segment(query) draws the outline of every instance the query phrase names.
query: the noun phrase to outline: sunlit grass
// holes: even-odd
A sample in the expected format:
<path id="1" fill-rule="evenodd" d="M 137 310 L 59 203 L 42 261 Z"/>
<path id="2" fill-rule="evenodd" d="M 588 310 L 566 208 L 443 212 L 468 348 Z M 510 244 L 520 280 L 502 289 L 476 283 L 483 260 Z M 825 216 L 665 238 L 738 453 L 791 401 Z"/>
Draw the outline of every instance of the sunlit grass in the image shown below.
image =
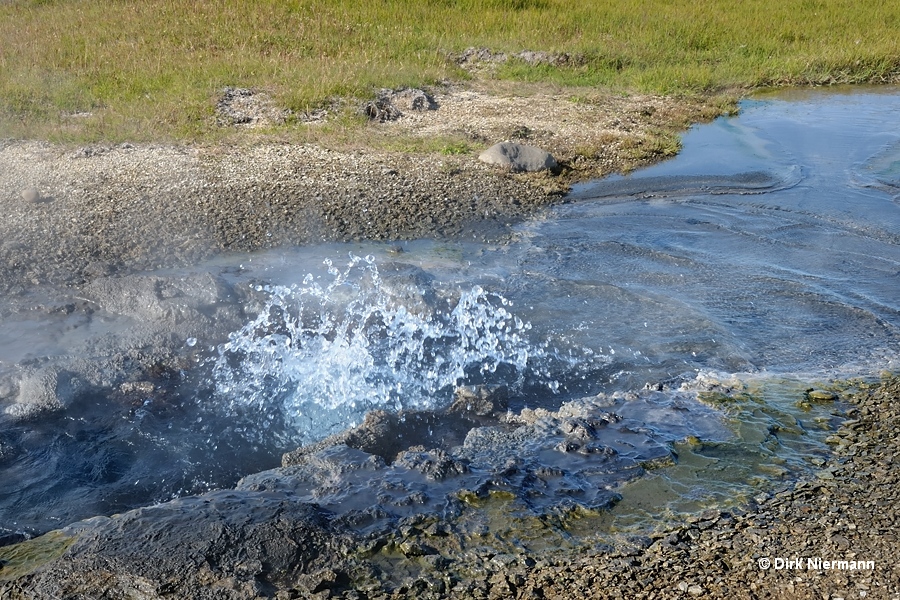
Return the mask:
<path id="1" fill-rule="evenodd" d="M 19 1 L 0 3 L 0 135 L 71 139 L 189 139 L 214 135 L 214 99 L 226 85 L 269 90 L 279 104 L 298 112 L 313 108 L 335 96 L 369 97 L 377 88 L 427 84 L 468 76 L 448 56 L 473 46 L 512 53 L 527 49 L 570 54 L 579 59 L 564 67 L 536 66 L 513 60 L 489 75 L 497 78 L 610 88 L 624 92 L 695 94 L 773 85 L 899 81 L 900 73 L 900 3 L 877 0 L 639 0 L 631 3 L 618 0 L 403 0 L 376 2 L 357 0 L 254 1 L 121 0 Z"/>

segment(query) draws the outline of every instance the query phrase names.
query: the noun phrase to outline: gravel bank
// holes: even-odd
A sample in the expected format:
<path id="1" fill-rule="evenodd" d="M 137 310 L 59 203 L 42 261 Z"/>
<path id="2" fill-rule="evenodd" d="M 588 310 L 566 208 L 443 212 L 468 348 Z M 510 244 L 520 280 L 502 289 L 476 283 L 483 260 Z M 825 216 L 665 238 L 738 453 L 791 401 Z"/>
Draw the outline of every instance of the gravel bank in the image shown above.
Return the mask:
<path id="1" fill-rule="evenodd" d="M 396 240 L 429 237 L 495 237 L 506 225 L 546 205 L 563 200 L 570 181 L 627 169 L 664 157 L 656 143 L 660 131 L 676 132 L 693 121 L 714 116 L 720 110 L 702 101 L 677 101 L 669 98 L 596 96 L 579 98 L 543 90 L 443 89 L 421 110 L 406 110 L 393 120 L 369 123 L 352 141 L 344 140 L 331 149 L 319 144 L 276 143 L 259 132 L 256 121 L 226 125 L 228 141 L 213 145 L 130 145 L 76 147 L 24 141 L 0 141 L 0 202 L 5 216 L 0 225 L 0 291 L 12 292 L 37 283 L 77 284 L 118 271 L 189 264 L 217 253 L 323 241 Z M 539 145 L 553 153 L 563 166 L 562 174 L 508 174 L 477 161 L 478 150 L 506 138 Z M 397 152 L 385 148 L 425 146 L 433 151 Z M 328 118 L 308 125 L 312 137 Z"/>

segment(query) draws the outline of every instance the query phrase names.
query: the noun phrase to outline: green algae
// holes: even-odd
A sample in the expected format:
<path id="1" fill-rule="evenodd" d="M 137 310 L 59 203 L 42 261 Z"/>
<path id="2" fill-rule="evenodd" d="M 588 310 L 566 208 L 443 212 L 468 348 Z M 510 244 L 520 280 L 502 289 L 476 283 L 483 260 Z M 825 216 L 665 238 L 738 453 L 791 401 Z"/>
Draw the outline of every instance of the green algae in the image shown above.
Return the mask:
<path id="1" fill-rule="evenodd" d="M 18 544 L 0 548 L 0 580 L 14 580 L 31 573 L 62 555 L 74 541 L 74 537 L 59 531 L 53 531 L 39 537 L 22 542 Z"/>

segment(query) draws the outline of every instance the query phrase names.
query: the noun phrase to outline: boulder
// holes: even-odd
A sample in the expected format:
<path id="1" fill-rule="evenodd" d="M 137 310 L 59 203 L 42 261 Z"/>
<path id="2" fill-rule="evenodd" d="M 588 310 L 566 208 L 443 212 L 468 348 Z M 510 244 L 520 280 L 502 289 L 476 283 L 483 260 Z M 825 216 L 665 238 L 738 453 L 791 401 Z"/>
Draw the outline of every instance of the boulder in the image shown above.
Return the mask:
<path id="1" fill-rule="evenodd" d="M 15 420 L 25 420 L 43 414 L 63 409 L 74 398 L 80 383 L 73 374 L 58 369 L 54 367 L 46 367 L 37 369 L 30 369 L 23 372 L 17 386 L 18 392 L 12 404 L 6 407 L 4 412 Z"/>
<path id="2" fill-rule="evenodd" d="M 479 155 L 479 160 L 489 164 L 502 166 L 514 172 L 531 172 L 557 168 L 557 162 L 551 154 L 537 147 L 508 142 L 503 142 L 490 147 Z"/>

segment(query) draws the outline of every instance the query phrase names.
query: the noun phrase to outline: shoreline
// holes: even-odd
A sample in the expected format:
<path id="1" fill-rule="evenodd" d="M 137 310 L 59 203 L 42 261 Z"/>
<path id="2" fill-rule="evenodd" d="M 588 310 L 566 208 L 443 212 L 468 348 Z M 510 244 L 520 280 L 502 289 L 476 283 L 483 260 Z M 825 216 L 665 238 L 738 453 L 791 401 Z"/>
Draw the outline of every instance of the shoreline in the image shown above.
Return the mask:
<path id="1" fill-rule="evenodd" d="M 839 398 L 850 406 L 840 413 L 845 422 L 829 439 L 835 453 L 815 473 L 763 495 L 741 508 L 703 510 L 681 525 L 626 538 L 607 546 L 578 546 L 556 550 L 508 552 L 479 541 L 481 534 L 461 535 L 451 520 L 424 516 L 403 519 L 391 531 L 370 536 L 350 533 L 342 519 L 331 520 L 314 505 L 286 502 L 261 494 L 253 502 L 265 517 L 247 521 L 241 512 L 247 500 L 227 490 L 132 511 L 112 518 L 98 517 L 0 551 L 9 571 L 0 570 L 0 592 L 12 600 L 49 597 L 133 597 L 156 599 L 173 595 L 230 598 L 362 598 L 383 600 L 409 598 L 599 598 L 896 598 L 900 592 L 900 565 L 895 561 L 898 476 L 900 413 L 900 376 L 885 374 L 878 383 L 852 382 Z M 183 535 L 160 522 L 160 518 L 181 520 L 198 535 L 187 545 Z M 224 546 L 215 540 L 224 535 L 230 542 Z"/>
<path id="2" fill-rule="evenodd" d="M 451 88 L 433 93 L 433 109 L 409 109 L 394 121 L 368 123 L 358 140 L 337 141 L 334 148 L 313 144 L 284 143 L 257 133 L 254 122 L 229 125 L 232 137 L 218 144 L 189 146 L 158 144 L 72 147 L 44 142 L 0 140 L 0 203 L 7 218 L 0 225 L 0 264 L 8 265 L 0 278 L 0 290 L 13 294 L 36 284 L 81 285 L 101 275 L 187 265 L 220 253 L 334 241 L 375 240 L 396 241 L 420 238 L 493 239 L 502 237 L 510 224 L 527 217 L 542 207 L 563 201 L 571 183 L 629 170 L 663 159 L 675 149 L 660 145 L 691 124 L 718 116 L 723 109 L 709 99 L 679 100 L 664 97 L 599 95 L 579 97 L 538 86 L 519 86 L 496 93 L 474 86 L 465 89 Z M 562 172 L 513 173 L 479 162 L 476 151 L 506 139 L 539 146 L 554 154 Z M 430 151 L 416 150 L 436 140 L 465 140 Z M 413 147 L 411 152 L 391 148 Z"/>

